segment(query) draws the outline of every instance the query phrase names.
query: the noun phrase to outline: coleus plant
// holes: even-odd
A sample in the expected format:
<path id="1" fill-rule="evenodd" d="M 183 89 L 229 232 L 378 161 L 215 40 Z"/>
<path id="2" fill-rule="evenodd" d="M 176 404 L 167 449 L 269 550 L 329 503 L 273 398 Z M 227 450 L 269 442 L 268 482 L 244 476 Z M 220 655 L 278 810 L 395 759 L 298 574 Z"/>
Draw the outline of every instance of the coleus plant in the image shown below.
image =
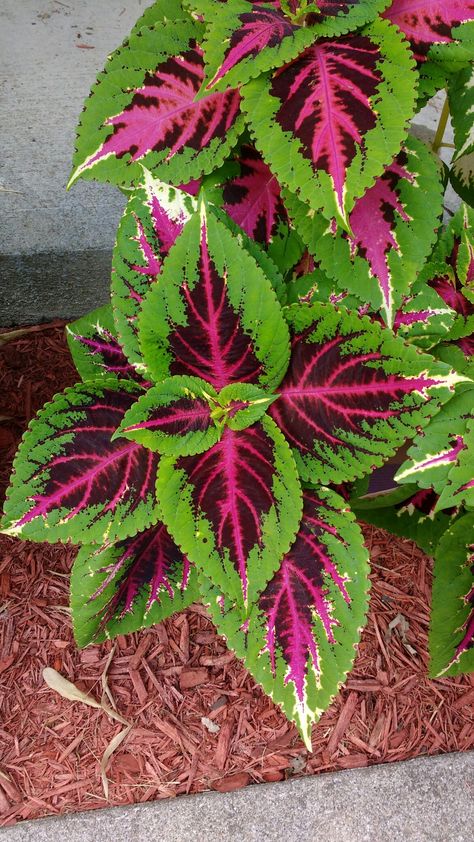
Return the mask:
<path id="1" fill-rule="evenodd" d="M 80 543 L 72 575 L 71 602 L 74 631 L 79 646 L 149 626 L 201 598 L 218 629 L 264 689 L 296 724 L 310 749 L 312 725 L 342 685 L 351 666 L 367 610 L 370 565 L 357 517 L 413 538 L 436 559 L 430 639 L 432 675 L 454 674 L 474 667 L 474 414 L 474 267 L 473 212 L 466 203 L 442 230 L 442 202 L 448 176 L 468 204 L 471 200 L 472 108 L 461 110 L 459 103 L 470 104 L 474 2 L 414 0 L 319 1 L 159 0 L 144 13 L 123 45 L 112 54 L 84 106 L 70 184 L 80 178 L 112 181 L 128 195 L 113 254 L 111 302 L 67 327 L 70 349 L 82 382 L 54 397 L 31 424 L 20 446 L 5 506 L 3 531 L 30 540 Z M 455 132 L 455 161 L 450 173 L 425 144 L 410 135 L 409 122 L 429 96 L 447 87 Z"/>

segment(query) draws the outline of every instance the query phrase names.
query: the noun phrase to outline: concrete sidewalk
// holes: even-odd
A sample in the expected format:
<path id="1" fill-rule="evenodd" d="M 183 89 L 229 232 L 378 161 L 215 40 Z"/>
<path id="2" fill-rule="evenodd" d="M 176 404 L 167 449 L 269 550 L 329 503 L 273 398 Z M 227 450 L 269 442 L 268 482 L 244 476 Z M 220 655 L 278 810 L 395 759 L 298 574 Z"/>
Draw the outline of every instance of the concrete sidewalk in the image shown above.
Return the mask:
<path id="1" fill-rule="evenodd" d="M 107 301 L 109 294 L 111 254 L 117 226 L 125 200 L 120 191 L 110 185 L 79 181 L 68 194 L 65 189 L 70 169 L 77 122 L 85 99 L 108 53 L 119 45 L 150 0 L 81 0 L 72 4 L 55 0 L 3 0 L 0 6 L 0 137 L 2 152 L 0 162 L 0 326 L 35 323 L 56 318 L 75 318 Z M 416 118 L 417 133 L 429 140 L 437 124 L 444 96 L 440 96 Z M 459 201 L 448 190 L 447 205 L 455 205 Z"/>
<path id="2" fill-rule="evenodd" d="M 337 772 L 283 783 L 254 786 L 229 794 L 209 793 L 123 808 L 110 809 L 21 824 L 0 831 L 0 842 L 141 842 L 294 842 L 433 842 L 472 842 L 474 823 L 474 751 L 383 765 L 358 770 Z"/>

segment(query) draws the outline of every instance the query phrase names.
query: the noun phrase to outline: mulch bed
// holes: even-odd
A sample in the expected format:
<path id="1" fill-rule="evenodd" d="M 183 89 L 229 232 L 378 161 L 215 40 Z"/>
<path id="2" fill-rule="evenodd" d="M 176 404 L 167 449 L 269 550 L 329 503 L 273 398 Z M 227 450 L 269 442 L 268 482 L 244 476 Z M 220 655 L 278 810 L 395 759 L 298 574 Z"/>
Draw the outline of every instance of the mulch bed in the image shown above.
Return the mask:
<path id="1" fill-rule="evenodd" d="M 454 751 L 474 748 L 474 676 L 434 680 L 426 678 L 431 561 L 412 544 L 374 528 L 364 527 L 373 562 L 371 610 L 354 668 L 344 689 L 313 730 L 313 753 L 308 755 L 294 728 L 258 687 L 216 634 L 202 606 L 197 605 L 157 627 L 79 652 L 73 642 L 68 611 L 68 575 L 75 553 L 74 548 L 26 543 L 0 536 L 0 826 L 42 816 L 159 799 L 210 789 L 229 791 L 245 785 Z M 17 442 L 27 422 L 52 394 L 77 380 L 64 341 L 62 322 L 34 329 L 0 348 L 0 484 L 5 488 Z M 100 761 L 111 738 L 123 728 L 101 711 L 63 699 L 44 684 L 41 671 L 49 665 L 100 701 L 106 682 L 118 710 L 133 727 L 108 764 L 109 800 L 105 800 L 100 771 Z M 399 614 L 405 618 L 390 632 L 389 625 Z"/>

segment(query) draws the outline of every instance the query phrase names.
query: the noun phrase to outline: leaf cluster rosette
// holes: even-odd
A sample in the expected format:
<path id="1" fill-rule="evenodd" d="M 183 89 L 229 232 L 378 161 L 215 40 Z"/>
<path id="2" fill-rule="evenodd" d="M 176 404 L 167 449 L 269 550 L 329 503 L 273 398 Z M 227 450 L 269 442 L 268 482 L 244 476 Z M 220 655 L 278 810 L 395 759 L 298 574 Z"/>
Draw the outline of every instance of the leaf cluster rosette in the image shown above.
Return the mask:
<path id="1" fill-rule="evenodd" d="M 473 622 L 472 540 L 474 421 L 473 411 L 474 249 L 471 208 L 466 203 L 443 230 L 442 205 L 447 176 L 468 204 L 472 199 L 472 78 L 470 66 L 474 3 L 389 0 L 249 2 L 245 0 L 159 0 L 146 10 L 124 43 L 109 58 L 86 104 L 80 121 L 71 184 L 79 178 L 111 181 L 128 194 L 113 253 L 110 303 L 68 326 L 70 349 L 82 382 L 54 397 L 34 419 L 20 446 L 5 507 L 3 531 L 30 540 L 80 543 L 72 575 L 71 600 L 75 636 L 80 646 L 149 626 L 200 599 L 209 607 L 213 622 L 264 689 L 296 724 L 309 748 L 312 725 L 345 681 L 366 618 L 370 564 L 356 516 L 412 538 L 436 558 L 431 633 L 432 675 L 456 673 L 472 666 Z M 416 109 L 439 88 L 447 88 L 455 133 L 454 165 L 448 175 L 428 146 L 407 132 Z"/>

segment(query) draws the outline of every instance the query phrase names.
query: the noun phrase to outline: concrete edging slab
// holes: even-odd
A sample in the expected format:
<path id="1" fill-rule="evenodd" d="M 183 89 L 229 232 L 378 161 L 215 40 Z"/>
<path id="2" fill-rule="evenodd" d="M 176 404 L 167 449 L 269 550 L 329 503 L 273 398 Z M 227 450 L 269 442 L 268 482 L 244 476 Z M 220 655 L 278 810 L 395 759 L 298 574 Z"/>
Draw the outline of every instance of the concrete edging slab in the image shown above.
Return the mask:
<path id="1" fill-rule="evenodd" d="M 471 842 L 474 824 L 474 752 L 429 757 L 355 770 L 324 774 L 283 783 L 254 786 L 228 794 L 208 793 L 146 804 L 74 814 L 68 816 L 22 823 L 0 831 L 0 842 L 125 842 L 149 842 L 152 838 L 166 842 L 332 842 Z"/>

